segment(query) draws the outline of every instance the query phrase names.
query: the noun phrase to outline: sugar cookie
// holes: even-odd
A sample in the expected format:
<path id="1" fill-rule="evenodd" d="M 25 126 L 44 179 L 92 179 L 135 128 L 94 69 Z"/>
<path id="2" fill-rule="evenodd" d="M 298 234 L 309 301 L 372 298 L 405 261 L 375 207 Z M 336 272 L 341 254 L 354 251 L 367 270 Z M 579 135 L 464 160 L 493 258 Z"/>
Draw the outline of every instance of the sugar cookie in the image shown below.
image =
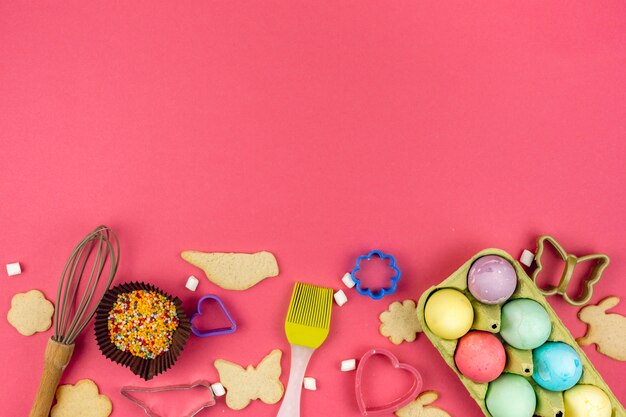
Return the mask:
<path id="1" fill-rule="evenodd" d="M 205 273 L 207 278 L 214 283 L 224 289 L 231 290 L 245 290 L 255 285 L 264 279 L 277 276 L 279 273 L 278 265 L 273 254 L 265 251 L 252 254 L 240 253 L 207 253 L 196 251 L 183 251 L 180 256 L 186 261 L 193 265 L 202 269 Z"/>
<path id="2" fill-rule="evenodd" d="M 604 299 L 596 305 L 591 305 L 581 308 L 578 314 L 579 319 L 589 325 L 585 337 L 577 339 L 578 345 L 585 346 L 592 344 L 596 344 L 598 352 L 617 360 L 622 361 L 626 361 L 626 317 L 615 313 L 606 314 L 608 310 L 619 304 L 620 300 L 618 297 L 612 296 Z"/>
<path id="3" fill-rule="evenodd" d="M 226 389 L 226 405 L 233 410 L 239 410 L 247 407 L 252 400 L 258 399 L 267 404 L 275 404 L 282 398 L 284 391 L 283 385 L 279 379 L 282 371 L 280 362 L 283 353 L 279 350 L 275 349 L 262 360 L 256 368 L 250 365 L 245 369 L 238 364 L 221 359 L 216 360 L 214 364 L 219 374 L 221 383 Z"/>
<path id="4" fill-rule="evenodd" d="M 52 321 L 51 319 L 54 312 L 54 307 L 52 303 L 46 299 L 40 291 L 36 290 L 31 290 L 25 293 L 19 293 L 13 296 L 11 303 L 11 308 L 7 315 L 7 319 L 10 324 L 17 329 L 19 333 L 25 336 L 32 336 L 34 333 L 47 331 L 51 327 Z"/>
<path id="5" fill-rule="evenodd" d="M 428 406 L 438 398 L 438 393 L 434 391 L 425 391 L 420 394 L 417 399 L 395 412 L 396 417 L 451 417 L 450 414 L 443 410 L 433 406 Z"/>
<path id="6" fill-rule="evenodd" d="M 416 304 L 413 300 L 406 300 L 401 303 L 397 301 L 392 303 L 387 310 L 380 314 L 379 318 L 381 322 L 379 329 L 381 335 L 389 338 L 392 343 L 399 345 L 404 341 L 411 342 L 415 341 L 417 333 L 422 331 L 418 318 Z"/>
<path id="7" fill-rule="evenodd" d="M 75 385 L 68 384 L 59 386 L 56 392 L 56 405 L 52 408 L 50 417 L 107 417 L 111 414 L 112 406 L 110 399 L 106 396 L 99 393 L 98 388 L 94 382 L 88 379 L 79 380 Z"/>

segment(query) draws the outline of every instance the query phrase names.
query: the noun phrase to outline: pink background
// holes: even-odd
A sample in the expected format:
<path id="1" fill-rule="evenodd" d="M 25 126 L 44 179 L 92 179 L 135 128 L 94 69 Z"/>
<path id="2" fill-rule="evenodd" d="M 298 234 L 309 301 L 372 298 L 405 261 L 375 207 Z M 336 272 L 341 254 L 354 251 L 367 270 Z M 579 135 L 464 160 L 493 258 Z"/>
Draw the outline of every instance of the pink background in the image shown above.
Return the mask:
<path id="1" fill-rule="evenodd" d="M 6 316 L 13 293 L 39 288 L 52 300 L 64 262 L 75 243 L 98 223 L 110 225 L 121 238 L 122 258 L 116 282 L 145 279 L 181 297 L 190 313 L 201 294 L 221 295 L 240 325 L 236 335 L 190 340 L 177 365 L 149 385 L 190 382 L 202 378 L 216 380 L 215 358 L 255 364 L 273 348 L 283 349 L 283 380 L 286 384 L 290 356 L 282 326 L 294 280 L 341 288 L 340 278 L 358 255 L 376 247 L 394 254 L 404 274 L 397 293 L 377 302 L 348 291 L 349 304 L 335 310 L 330 337 L 313 358 L 307 373 L 318 378 L 318 392 L 303 392 L 303 415 L 359 416 L 353 393 L 354 374 L 337 370 L 341 359 L 359 357 L 371 347 L 386 347 L 422 372 L 426 388 L 441 391 L 439 405 L 455 416 L 481 416 L 479 409 L 425 337 L 397 347 L 378 334 L 378 316 L 392 300 L 416 299 L 424 289 L 446 277 L 478 250 L 493 246 L 507 250 L 515 257 L 541 233 L 553 233 L 572 253 L 608 252 L 613 260 L 592 301 L 612 294 L 625 296 L 626 202 L 626 4 L 620 0 L 599 2 L 545 1 L 430 2 L 320 1 L 90 2 L 0 2 L 0 265 L 20 260 L 25 272 L 14 278 L 0 272 L 0 311 Z M 203 279 L 196 294 L 182 288 L 188 275 L 199 271 L 178 258 L 182 249 L 214 251 L 274 251 L 282 274 L 245 292 L 226 292 Z M 3 416 L 26 415 L 38 384 L 45 344 L 51 332 L 23 338 L 2 319 L 0 402 Z M 141 416 L 141 411 L 118 395 L 121 385 L 143 383 L 129 371 L 101 357 L 89 328 L 81 338 L 63 383 L 91 377 L 114 402 L 114 416 Z M 621 402 L 626 402 L 625 364 L 608 359 L 590 347 L 584 349 Z M 279 408 L 256 402 L 240 413 L 225 408 L 223 400 L 205 415 L 274 416 Z M 557 298 L 549 300 L 575 337 L 584 334 L 576 310 Z M 626 314 L 624 303 L 615 310 Z"/>

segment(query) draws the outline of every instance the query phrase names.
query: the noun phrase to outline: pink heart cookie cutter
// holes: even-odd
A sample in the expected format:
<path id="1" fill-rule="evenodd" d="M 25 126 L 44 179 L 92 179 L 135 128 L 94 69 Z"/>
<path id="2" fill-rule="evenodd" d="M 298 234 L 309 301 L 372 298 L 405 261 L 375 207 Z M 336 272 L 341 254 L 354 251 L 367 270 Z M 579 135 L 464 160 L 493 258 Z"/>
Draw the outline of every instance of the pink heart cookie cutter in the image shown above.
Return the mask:
<path id="1" fill-rule="evenodd" d="M 356 378 L 355 389 L 358 406 L 363 416 L 370 416 L 386 414 L 391 414 L 401 408 L 408 404 L 416 398 L 421 391 L 423 386 L 423 381 L 420 372 L 412 366 L 401 362 L 390 352 L 385 349 L 372 349 L 364 354 L 360 361 L 357 369 Z M 367 406 L 362 389 L 362 384 L 363 374 L 367 360 L 376 355 L 381 355 L 386 357 L 390 361 L 393 368 L 408 372 L 413 376 L 413 383 L 410 389 L 403 395 L 388 404 L 377 406 Z"/>

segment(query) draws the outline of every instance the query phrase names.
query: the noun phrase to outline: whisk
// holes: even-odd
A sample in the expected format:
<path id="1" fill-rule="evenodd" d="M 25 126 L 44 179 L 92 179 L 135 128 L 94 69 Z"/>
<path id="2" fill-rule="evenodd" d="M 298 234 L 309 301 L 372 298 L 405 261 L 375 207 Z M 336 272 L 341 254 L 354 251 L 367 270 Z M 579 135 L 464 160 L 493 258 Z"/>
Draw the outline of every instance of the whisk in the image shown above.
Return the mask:
<path id="1" fill-rule="evenodd" d="M 62 273 L 56 299 L 56 306 L 54 314 L 54 335 L 49 339 L 45 352 L 44 367 L 40 385 L 30 412 L 29 417 L 48 417 L 57 386 L 64 370 L 71 358 L 77 337 L 90 321 L 105 292 L 109 289 L 117 270 L 120 254 L 118 238 L 107 226 L 99 226 L 81 240 L 71 253 Z M 104 286 L 99 285 L 108 261 L 108 276 Z M 86 279 L 83 293 L 79 295 L 79 285 Z M 88 264 L 93 257 L 92 265 Z"/>

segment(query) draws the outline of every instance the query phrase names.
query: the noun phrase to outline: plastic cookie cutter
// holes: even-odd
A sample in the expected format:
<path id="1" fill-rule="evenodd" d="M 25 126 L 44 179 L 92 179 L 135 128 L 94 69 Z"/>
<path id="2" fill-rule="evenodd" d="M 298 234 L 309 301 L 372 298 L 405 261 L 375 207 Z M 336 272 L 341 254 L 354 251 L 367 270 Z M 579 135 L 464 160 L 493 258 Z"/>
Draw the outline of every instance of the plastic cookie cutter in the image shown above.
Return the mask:
<path id="1" fill-rule="evenodd" d="M 356 285 L 356 288 L 359 294 L 368 296 L 376 300 L 380 299 L 385 295 L 394 293 L 396 291 L 397 283 L 401 277 L 401 271 L 396 265 L 396 260 L 392 255 L 386 254 L 379 250 L 373 250 L 366 255 L 358 256 L 355 267 L 351 273 L 352 278 Z M 369 288 L 364 288 L 362 285 L 361 280 L 356 277 L 356 273 L 361 269 L 360 263 L 364 260 L 369 260 L 374 256 L 378 256 L 381 260 L 389 259 L 389 268 L 393 269 L 395 273 L 390 279 L 391 284 L 390 286 L 373 291 Z"/>
<path id="2" fill-rule="evenodd" d="M 420 372 L 412 366 L 401 362 L 390 352 L 385 349 L 372 349 L 364 354 L 359 363 L 356 375 L 355 390 L 358 407 L 364 416 L 391 414 L 413 401 L 421 391 L 423 386 L 423 381 Z M 363 391 L 363 378 L 365 367 L 369 359 L 377 355 L 384 356 L 390 361 L 393 368 L 411 374 L 413 381 L 412 385 L 407 392 L 388 404 L 377 406 L 367 405 Z"/>
<path id="3" fill-rule="evenodd" d="M 186 414 L 182 417 L 193 417 L 197 415 L 203 410 L 216 404 L 215 396 L 212 391 L 210 382 L 204 380 L 201 380 L 188 384 L 173 385 L 157 387 L 140 387 L 126 386 L 120 389 L 120 394 L 144 410 L 145 414 L 149 417 L 162 417 L 156 413 L 146 402 L 138 398 L 132 393 L 161 393 L 171 391 L 177 391 L 200 390 L 204 391 L 202 400 L 199 403 L 189 414 Z M 168 396 L 168 401 L 172 400 Z"/>
<path id="4" fill-rule="evenodd" d="M 553 237 L 546 235 L 538 237 L 535 259 L 536 267 L 531 276 L 533 281 L 541 293 L 546 296 L 557 294 L 561 295 L 568 304 L 575 306 L 579 306 L 587 304 L 592 299 L 594 286 L 600 279 L 604 271 L 611 261 L 606 254 L 595 254 L 579 257 L 567 253 L 559 243 Z M 537 279 L 543 268 L 541 259 L 543 255 L 546 244 L 553 247 L 565 264 L 558 286 L 550 286 L 543 288 L 537 283 Z M 572 298 L 567 294 L 568 286 L 577 265 L 588 261 L 595 262 L 589 274 L 585 279 L 583 283 L 583 288 L 578 298 Z"/>
<path id="5" fill-rule="evenodd" d="M 204 337 L 228 334 L 234 333 L 237 328 L 236 324 L 230 315 L 223 303 L 218 296 L 209 294 L 203 297 L 198 301 L 197 308 L 197 312 L 191 317 L 191 330 L 195 336 Z M 203 305 L 208 300 L 214 300 L 219 306 L 230 324 L 230 326 L 206 330 L 198 328 L 194 323 L 194 320 L 200 317 L 203 313 Z"/>

